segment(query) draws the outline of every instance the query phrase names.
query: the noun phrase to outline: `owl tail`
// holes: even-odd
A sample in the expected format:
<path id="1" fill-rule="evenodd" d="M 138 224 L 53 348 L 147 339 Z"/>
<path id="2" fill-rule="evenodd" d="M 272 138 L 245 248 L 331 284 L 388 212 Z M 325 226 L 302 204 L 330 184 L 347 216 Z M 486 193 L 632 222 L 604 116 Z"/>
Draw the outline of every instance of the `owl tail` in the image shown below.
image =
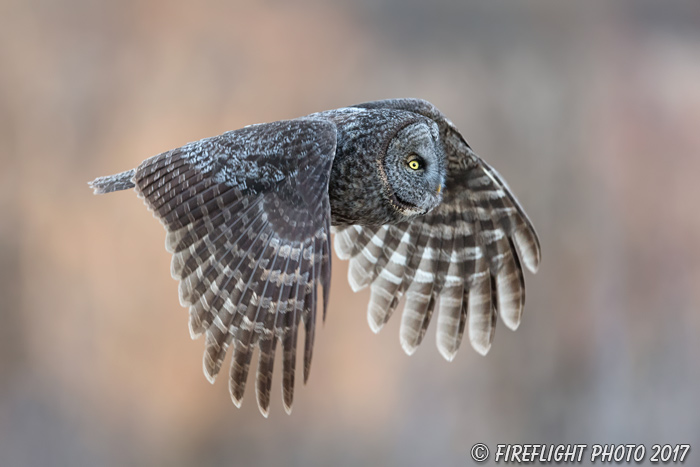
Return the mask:
<path id="1" fill-rule="evenodd" d="M 133 169 L 117 174 L 98 178 L 89 183 L 89 186 L 94 190 L 94 194 L 101 194 L 133 188 L 136 187 L 132 180 L 137 170 Z"/>

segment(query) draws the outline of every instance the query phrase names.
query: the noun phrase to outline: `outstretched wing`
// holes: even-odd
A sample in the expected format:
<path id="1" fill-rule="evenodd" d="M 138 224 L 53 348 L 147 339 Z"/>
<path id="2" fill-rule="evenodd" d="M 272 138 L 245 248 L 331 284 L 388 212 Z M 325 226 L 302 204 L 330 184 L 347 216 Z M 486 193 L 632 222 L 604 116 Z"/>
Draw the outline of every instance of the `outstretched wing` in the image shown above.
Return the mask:
<path id="1" fill-rule="evenodd" d="M 445 149 L 448 171 L 442 204 L 429 213 L 404 224 L 373 227 L 350 226 L 336 233 L 335 246 L 338 257 L 350 260 L 349 281 L 355 291 L 369 285 L 371 290 L 368 318 L 371 327 L 376 333 L 385 324 L 405 294 L 406 300 L 400 331 L 401 345 L 410 355 L 421 342 L 439 298 L 438 313 L 437 345 L 442 355 L 450 361 L 454 358 L 466 327 L 473 347 L 482 354 L 488 352 L 494 335 L 497 312 L 509 328 L 516 329 L 519 325 L 525 298 L 525 288 L 520 258 L 532 272 L 536 272 L 540 259 L 539 241 L 530 221 L 516 199 L 498 173 L 475 154 L 455 127 L 429 102 L 413 99 L 398 99 L 358 104 L 364 108 L 391 108 L 412 111 L 431 118 L 438 124 Z"/>
<path id="2" fill-rule="evenodd" d="M 304 381 L 308 378 L 313 346 L 316 311 L 317 287 L 322 284 L 325 316 L 330 280 L 330 213 L 328 185 L 336 143 L 335 124 L 323 120 L 299 119 L 251 126 L 190 144 L 146 160 L 137 168 L 133 179 L 138 194 L 167 229 L 166 248 L 173 254 L 171 272 L 178 281 L 181 305 L 189 307 L 191 336 L 206 335 L 206 346 L 203 363 L 205 375 L 212 382 L 218 373 L 228 348 L 233 341 L 229 386 L 233 402 L 240 406 L 254 347 L 260 347 L 256 384 L 258 404 L 263 415 L 268 413 L 275 347 L 279 339 L 283 355 L 283 398 L 286 411 L 292 410 L 297 339 L 300 320 L 305 324 Z"/>

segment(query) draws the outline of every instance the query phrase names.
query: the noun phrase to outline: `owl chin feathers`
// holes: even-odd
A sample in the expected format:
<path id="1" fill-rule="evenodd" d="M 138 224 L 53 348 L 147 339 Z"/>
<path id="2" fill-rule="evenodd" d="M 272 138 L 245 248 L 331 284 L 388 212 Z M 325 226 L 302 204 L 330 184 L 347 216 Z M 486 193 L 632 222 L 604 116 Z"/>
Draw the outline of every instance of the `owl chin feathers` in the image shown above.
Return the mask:
<path id="1" fill-rule="evenodd" d="M 421 205 L 416 205 L 401 199 L 393 192 L 389 201 L 396 211 L 403 217 L 402 221 L 408 221 L 418 216 L 427 214 L 440 204 L 442 200 L 442 195 L 430 193 L 426 195 Z"/>

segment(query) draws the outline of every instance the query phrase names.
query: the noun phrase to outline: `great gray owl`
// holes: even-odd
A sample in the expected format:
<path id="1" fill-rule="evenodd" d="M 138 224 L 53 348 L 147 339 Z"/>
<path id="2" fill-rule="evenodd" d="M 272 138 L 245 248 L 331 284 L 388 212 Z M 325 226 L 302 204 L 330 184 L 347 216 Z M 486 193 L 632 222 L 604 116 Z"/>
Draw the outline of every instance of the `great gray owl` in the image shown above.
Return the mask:
<path id="1" fill-rule="evenodd" d="M 204 373 L 213 383 L 229 346 L 233 342 L 229 387 L 233 402 L 240 407 L 254 346 L 260 347 L 256 384 L 259 409 L 267 417 L 276 344 L 282 344 L 283 402 L 288 413 L 292 407 L 297 341 L 300 319 L 304 324 L 304 383 L 308 379 L 315 329 L 318 285 L 323 287 L 323 317 L 328 306 L 331 265 L 330 233 L 333 225 L 337 256 L 350 260 L 349 281 L 354 291 L 370 285 L 369 325 L 377 333 L 405 296 L 399 339 L 408 355 L 420 344 L 437 303 L 437 346 L 447 360 L 453 360 L 466 327 L 473 348 L 485 355 L 493 338 L 498 312 L 509 329 L 518 328 L 526 295 L 520 259 L 535 273 L 540 260 L 540 244 L 529 219 L 499 174 L 474 153 L 454 125 L 429 102 L 412 98 L 371 102 L 313 114 L 292 120 L 253 125 L 185 145 L 146 160 L 136 169 L 90 182 L 96 194 L 133 188 L 166 228 L 166 249 L 173 254 L 171 273 L 179 282 L 180 304 L 189 308 L 191 337 L 205 333 Z"/>

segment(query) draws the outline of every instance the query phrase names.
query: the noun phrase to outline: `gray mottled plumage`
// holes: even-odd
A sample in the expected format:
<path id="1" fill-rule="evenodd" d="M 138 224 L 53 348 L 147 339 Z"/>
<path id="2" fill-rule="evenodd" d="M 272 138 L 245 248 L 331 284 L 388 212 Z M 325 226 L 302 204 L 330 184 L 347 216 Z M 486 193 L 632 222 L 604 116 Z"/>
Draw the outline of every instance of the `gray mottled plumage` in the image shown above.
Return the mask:
<path id="1" fill-rule="evenodd" d="M 531 223 L 499 174 L 476 155 L 457 130 L 432 104 L 415 98 L 372 102 L 314 114 L 293 120 L 254 125 L 188 144 L 146 160 L 137 169 L 92 181 L 95 194 L 133 188 L 167 229 L 166 247 L 173 255 L 171 273 L 179 282 L 180 301 L 190 310 L 190 330 L 193 338 L 205 333 L 204 372 L 211 382 L 216 377 L 229 346 L 233 343 L 229 387 L 234 404 L 240 405 L 255 345 L 259 348 L 256 383 L 258 405 L 264 416 L 268 413 L 274 357 L 278 341 L 281 347 L 283 372 L 283 402 L 288 412 L 292 407 L 299 323 L 304 323 L 304 382 L 308 377 L 312 354 L 319 287 L 323 287 L 323 317 L 327 310 L 331 269 L 330 233 L 334 225 L 336 252 L 341 259 L 350 259 L 349 281 L 354 291 L 369 286 L 371 291 L 367 320 L 376 333 L 406 296 L 399 339 L 409 355 L 420 344 L 437 304 L 437 345 L 443 357 L 453 360 L 466 328 L 472 346 L 483 355 L 491 347 L 498 313 L 511 330 L 518 327 L 526 296 L 520 260 L 534 273 L 540 261 L 540 245 Z"/>

